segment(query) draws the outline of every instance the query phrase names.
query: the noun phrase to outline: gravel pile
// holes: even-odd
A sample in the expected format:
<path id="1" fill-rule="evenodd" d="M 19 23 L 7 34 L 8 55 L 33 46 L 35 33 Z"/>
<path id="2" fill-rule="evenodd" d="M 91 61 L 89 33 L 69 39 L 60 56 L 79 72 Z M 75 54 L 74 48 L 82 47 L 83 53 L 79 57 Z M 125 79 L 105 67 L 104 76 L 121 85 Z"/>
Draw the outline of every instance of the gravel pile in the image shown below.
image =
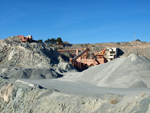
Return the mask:
<path id="1" fill-rule="evenodd" d="M 33 43 L 23 42 L 18 38 L 14 36 L 12 37 L 10 37 L 4 40 L 0 40 L 0 76 L 11 78 L 34 79 L 42 79 L 55 78 L 62 77 L 63 74 L 62 73 L 69 71 L 75 71 L 74 67 L 72 66 L 68 63 L 64 63 L 59 59 L 61 59 L 56 49 L 45 44 L 34 42 Z"/>
<path id="2" fill-rule="evenodd" d="M 79 74 L 79 76 L 78 80 L 81 81 L 89 83 L 102 87 L 106 87 L 121 88 L 145 87 L 150 87 L 150 60 L 147 59 L 147 58 L 140 56 L 135 55 L 137 54 L 132 54 L 127 57 L 123 58 L 119 58 L 107 63 L 92 67 L 86 70 Z"/>

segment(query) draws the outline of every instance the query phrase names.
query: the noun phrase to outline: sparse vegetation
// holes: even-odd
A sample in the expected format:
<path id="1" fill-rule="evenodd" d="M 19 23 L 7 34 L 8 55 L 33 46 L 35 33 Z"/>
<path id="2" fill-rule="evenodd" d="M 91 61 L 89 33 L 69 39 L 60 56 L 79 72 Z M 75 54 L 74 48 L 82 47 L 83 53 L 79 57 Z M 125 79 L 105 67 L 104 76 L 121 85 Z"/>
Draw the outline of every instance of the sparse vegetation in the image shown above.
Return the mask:
<path id="1" fill-rule="evenodd" d="M 36 41 L 39 43 L 43 43 L 43 41 L 44 40 L 40 39 Z"/>
<path id="2" fill-rule="evenodd" d="M 136 39 L 136 41 L 142 41 L 140 39 Z"/>
<path id="3" fill-rule="evenodd" d="M 50 40 L 50 44 L 56 44 L 56 42 L 57 42 L 55 38 L 51 38 Z"/>
<path id="4" fill-rule="evenodd" d="M 112 98 L 114 99 L 110 99 L 110 103 L 113 104 L 117 104 L 118 102 L 116 98 Z"/>
<path id="5" fill-rule="evenodd" d="M 82 104 L 85 104 L 85 102 L 82 102 Z"/>
<path id="6" fill-rule="evenodd" d="M 117 42 L 118 45 L 120 45 L 120 42 Z"/>
<path id="7" fill-rule="evenodd" d="M 145 93 L 141 93 L 140 96 L 143 97 L 145 96 Z"/>
<path id="8" fill-rule="evenodd" d="M 50 39 L 49 38 L 43 42 L 49 44 L 50 43 Z"/>
<path id="9" fill-rule="evenodd" d="M 62 37 L 59 37 L 56 39 L 57 43 L 58 44 L 62 44 L 63 42 L 61 38 Z"/>
<path id="10" fill-rule="evenodd" d="M 58 39 L 53 38 L 49 39 L 48 37 L 48 39 L 44 41 L 44 43 L 51 44 L 57 44 L 55 43 L 60 44 L 64 43 L 63 42 L 61 38 L 61 37 L 56 38 Z"/>

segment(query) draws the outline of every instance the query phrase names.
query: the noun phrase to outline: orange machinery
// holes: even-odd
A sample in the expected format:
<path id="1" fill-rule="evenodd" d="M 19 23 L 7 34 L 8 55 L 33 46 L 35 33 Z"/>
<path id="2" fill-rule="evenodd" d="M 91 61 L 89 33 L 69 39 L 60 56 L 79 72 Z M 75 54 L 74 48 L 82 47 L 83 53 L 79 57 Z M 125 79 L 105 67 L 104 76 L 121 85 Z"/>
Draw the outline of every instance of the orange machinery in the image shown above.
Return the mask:
<path id="1" fill-rule="evenodd" d="M 18 35 L 17 37 L 21 39 L 22 42 L 32 42 L 32 35 L 29 35 L 25 37 L 22 35 Z"/>
<path id="2" fill-rule="evenodd" d="M 106 62 L 106 60 L 104 56 L 106 49 L 104 49 L 99 52 L 98 51 L 95 55 L 94 53 L 90 54 L 90 49 L 88 48 L 83 49 L 85 50 L 82 49 L 80 49 L 81 53 L 80 51 L 80 53 L 77 52 L 79 51 L 78 49 L 68 49 L 70 50 L 76 50 L 76 56 L 73 57 L 75 58 L 70 58 L 70 63 L 79 70 L 84 70 L 91 66 L 92 66 L 104 63 Z M 60 52 L 69 50 L 67 49 L 63 49 L 61 50 L 58 51 Z M 81 51 L 81 50 L 83 50 L 83 51 Z"/>

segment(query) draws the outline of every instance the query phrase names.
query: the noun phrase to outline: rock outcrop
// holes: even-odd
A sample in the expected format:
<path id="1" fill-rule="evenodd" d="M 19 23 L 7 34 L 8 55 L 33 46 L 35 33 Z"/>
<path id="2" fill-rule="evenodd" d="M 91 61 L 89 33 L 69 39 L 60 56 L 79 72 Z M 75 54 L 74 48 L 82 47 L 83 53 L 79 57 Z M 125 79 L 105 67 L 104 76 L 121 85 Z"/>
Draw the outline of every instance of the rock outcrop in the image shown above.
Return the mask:
<path id="1" fill-rule="evenodd" d="M 48 46 L 48 45 L 35 42 L 31 43 L 27 42 L 20 42 L 22 41 L 18 38 L 14 36 L 15 37 L 10 37 L 4 40 L 0 40 L 0 74 L 9 78 L 31 78 L 35 79 L 42 78 L 52 78 L 61 77 L 62 75 L 61 73 L 63 72 L 75 70 L 70 64 L 61 62 L 59 56 L 59 55 L 56 49 L 53 47 Z M 61 63 L 61 65 L 64 64 L 64 67 L 60 66 L 60 63 Z"/>
<path id="2" fill-rule="evenodd" d="M 58 55 L 57 51 L 53 48 L 46 46 L 45 44 L 37 43 L 20 42 L 15 40 L 18 37 L 10 37 L 10 38 L 3 40 L 0 41 L 0 60 L 1 58 L 0 66 L 7 67 L 12 66 L 12 67 L 29 68 L 49 68 L 54 65 L 59 63 L 58 56 Z"/>
<path id="3" fill-rule="evenodd" d="M 40 86 L 36 86 L 27 82 L 26 82 L 19 80 L 13 81 L 15 80 L 6 80 L 2 78 L 0 78 L 0 88 L 1 86 L 0 93 L 0 104 L 1 104 L 0 108 L 0 112 L 3 113 L 55 113 L 130 113 L 134 112 L 143 113 L 149 113 L 150 111 L 149 107 L 150 103 L 150 95 L 148 94 L 143 93 L 135 95 L 118 96 L 114 94 L 107 94 L 99 95 L 98 97 L 94 96 L 85 96 L 66 94 L 62 93 L 57 90 L 53 89 L 46 89 Z"/>
<path id="4" fill-rule="evenodd" d="M 98 66 L 92 67 L 85 71 L 81 73 L 73 73 L 63 74 L 64 72 L 75 71 L 73 67 L 67 63 L 62 62 L 63 60 L 58 54 L 55 48 L 49 47 L 48 45 L 37 43 L 20 42 L 19 38 L 15 37 L 11 37 L 4 40 L 0 40 L 0 112 L 3 113 L 134 113 L 132 112 L 141 113 L 150 113 L 150 96 L 149 89 L 150 85 L 149 82 L 149 77 L 150 61 L 144 57 L 140 57 L 134 54 L 131 55 L 126 58 L 117 59 L 106 64 L 102 64 Z M 126 79 L 122 78 L 122 82 L 118 80 L 123 76 L 129 76 L 136 79 Z M 118 88 L 119 84 L 123 85 L 125 81 L 127 85 L 123 90 Z M 128 84 L 125 80 L 134 82 L 133 84 Z M 59 79 L 50 79 L 53 78 L 58 78 L 64 76 L 66 77 Z M 92 83 L 99 83 L 95 85 L 89 83 L 95 81 Z M 103 88 L 108 86 L 112 88 Z M 117 79 L 119 82 L 115 83 Z M 104 86 L 102 88 L 97 86 Z M 142 91 L 138 89 L 143 88 Z M 111 87 L 116 86 L 113 88 Z"/>

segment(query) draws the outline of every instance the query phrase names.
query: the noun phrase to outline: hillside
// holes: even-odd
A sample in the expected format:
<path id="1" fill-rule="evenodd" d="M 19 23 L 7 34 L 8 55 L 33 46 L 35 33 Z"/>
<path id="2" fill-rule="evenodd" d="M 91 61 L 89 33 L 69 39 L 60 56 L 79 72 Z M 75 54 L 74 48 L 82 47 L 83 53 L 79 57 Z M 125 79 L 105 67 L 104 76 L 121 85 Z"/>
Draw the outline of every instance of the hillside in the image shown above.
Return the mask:
<path id="1" fill-rule="evenodd" d="M 63 78 L 55 79 L 38 79 L 34 80 L 30 79 L 20 79 L 16 80 L 12 79 L 5 79 L 1 78 L 0 81 L 1 90 L 0 103 L 6 106 L 1 106 L 0 109 L 3 113 L 12 113 L 10 112 L 18 113 L 22 112 L 23 113 L 42 113 L 40 112 L 49 113 L 93 113 L 134 113 L 132 112 L 139 113 L 149 113 L 150 111 L 149 107 L 150 103 L 150 93 L 149 86 L 150 88 L 149 80 L 150 78 L 149 73 L 150 61 L 143 57 L 139 57 L 133 54 L 128 57 L 116 59 L 108 63 L 95 66 L 86 70 L 87 71 L 72 73 L 66 73 Z M 129 66 L 130 64 L 132 68 L 130 70 Z M 118 72 L 119 69 L 122 72 Z"/>
<path id="2" fill-rule="evenodd" d="M 150 60 L 143 56 L 138 56 L 136 50 L 138 50 L 138 54 L 143 54 L 147 55 L 149 47 L 149 43 L 145 42 L 112 43 L 95 44 L 91 44 L 73 45 L 68 48 L 79 48 L 88 47 L 94 51 L 97 51 L 105 47 L 116 47 L 120 48 L 120 52 L 124 53 L 121 57 L 113 60 L 109 62 L 91 67 L 81 72 L 77 72 L 70 64 L 66 62 L 66 57 L 61 57 L 55 48 L 45 44 L 35 42 L 31 43 L 27 42 L 22 42 L 16 37 L 10 37 L 4 40 L 0 40 L 0 106 L 0 112 L 3 113 L 149 113 L 150 111 L 150 73 Z M 141 52 L 137 49 L 137 48 L 141 48 Z M 128 54 L 133 51 L 134 52 L 128 56 Z"/>
<path id="3" fill-rule="evenodd" d="M 63 75 L 60 73 L 64 72 L 69 71 L 75 70 L 74 69 L 70 64 L 62 62 L 61 61 L 62 58 L 59 55 L 56 49 L 45 44 L 38 43 L 34 42 L 33 43 L 25 42 L 20 42 L 22 41 L 18 38 L 14 36 L 15 37 L 10 37 L 4 40 L 0 40 L 0 72 L 1 76 L 7 77 L 10 78 L 30 78 L 35 79 L 55 78 L 60 77 Z"/>
<path id="4" fill-rule="evenodd" d="M 134 41 L 130 41 L 132 42 L 126 42 L 110 43 L 104 43 L 88 44 L 73 44 L 72 46 L 66 47 L 65 48 L 77 49 L 78 48 L 83 48 L 87 47 L 91 49 L 90 50 L 95 52 L 99 51 L 103 48 L 114 48 L 112 47 L 116 48 L 119 48 L 119 53 L 121 57 L 125 57 L 133 53 L 138 54 L 140 56 L 144 56 L 148 58 L 149 60 L 150 58 L 150 50 L 149 52 L 150 46 L 150 42 Z"/>

